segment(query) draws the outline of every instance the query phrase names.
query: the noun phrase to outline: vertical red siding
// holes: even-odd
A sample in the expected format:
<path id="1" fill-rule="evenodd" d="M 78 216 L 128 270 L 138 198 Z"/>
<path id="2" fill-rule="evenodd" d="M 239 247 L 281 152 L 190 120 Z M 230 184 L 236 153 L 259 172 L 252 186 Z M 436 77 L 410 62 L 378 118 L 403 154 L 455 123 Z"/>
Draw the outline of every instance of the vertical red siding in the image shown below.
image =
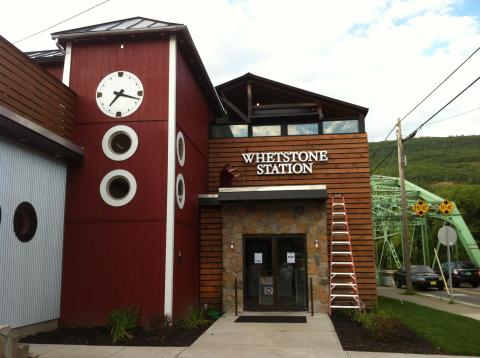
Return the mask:
<path id="1" fill-rule="evenodd" d="M 61 320 L 61 324 L 89 325 L 104 324 L 108 313 L 113 309 L 128 306 L 138 307 L 144 319 L 163 312 L 164 305 L 165 233 L 165 218 L 167 150 L 168 50 L 168 40 L 136 40 L 81 42 L 73 44 L 70 86 L 77 94 L 74 141 L 85 148 L 85 156 L 83 164 L 70 168 L 68 174 Z M 96 105 L 95 95 L 98 84 L 107 74 L 120 70 L 130 71 L 138 76 L 143 84 L 145 92 L 144 99 L 139 109 L 133 114 L 125 118 L 118 119 L 105 116 Z M 115 169 L 128 170 L 137 180 L 137 192 L 132 201 L 123 207 L 109 207 L 100 197 L 99 186 L 102 179 L 108 172 Z M 104 155 L 101 144 L 103 136 L 107 130 L 117 124 L 125 124 L 134 129 L 138 135 L 139 143 L 136 153 L 125 161 L 112 161 Z"/>
<path id="2" fill-rule="evenodd" d="M 45 70 L 51 74 L 60 81 L 62 81 L 63 73 L 63 63 L 40 63 L 39 65 Z"/>
<path id="3" fill-rule="evenodd" d="M 179 50 L 177 58 L 177 131 L 182 131 L 185 139 L 186 149 L 186 159 L 183 167 L 176 163 L 176 174 L 180 173 L 184 176 L 186 187 L 186 201 L 183 209 L 176 207 L 175 220 L 175 252 L 176 256 L 174 270 L 174 317 L 180 317 L 190 309 L 199 307 L 199 251 L 200 227 L 199 216 L 198 195 L 207 192 L 208 188 L 208 125 L 211 114 L 210 110 L 202 91 L 199 87 L 182 53 Z M 178 259 L 179 250 L 182 254 L 183 260 Z"/>

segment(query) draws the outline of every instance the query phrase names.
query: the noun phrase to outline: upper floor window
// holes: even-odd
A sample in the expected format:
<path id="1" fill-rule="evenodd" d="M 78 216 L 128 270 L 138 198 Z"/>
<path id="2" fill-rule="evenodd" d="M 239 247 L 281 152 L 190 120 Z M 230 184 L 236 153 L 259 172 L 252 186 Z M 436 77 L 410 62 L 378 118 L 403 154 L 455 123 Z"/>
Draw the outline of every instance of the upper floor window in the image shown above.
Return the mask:
<path id="1" fill-rule="evenodd" d="M 287 131 L 288 135 L 313 135 L 318 134 L 318 123 L 306 123 L 302 124 L 288 124 L 287 127 Z"/>
<path id="2" fill-rule="evenodd" d="M 252 125 L 252 135 L 253 137 L 266 136 L 280 136 L 281 134 L 281 125 Z"/>
<path id="3" fill-rule="evenodd" d="M 358 133 L 358 120 L 337 120 L 333 121 L 322 121 L 323 129 L 323 134 L 331 134 L 354 133 Z"/>
<path id="4" fill-rule="evenodd" d="M 212 138 L 229 138 L 244 137 L 248 137 L 248 124 L 236 124 L 234 125 L 216 125 L 212 126 Z"/>

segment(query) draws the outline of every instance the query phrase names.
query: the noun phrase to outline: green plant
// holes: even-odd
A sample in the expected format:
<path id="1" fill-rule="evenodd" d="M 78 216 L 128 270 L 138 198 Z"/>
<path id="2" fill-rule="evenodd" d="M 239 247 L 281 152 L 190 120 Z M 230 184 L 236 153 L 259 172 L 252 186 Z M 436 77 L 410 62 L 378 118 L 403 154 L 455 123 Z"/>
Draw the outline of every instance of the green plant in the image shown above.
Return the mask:
<path id="1" fill-rule="evenodd" d="M 110 331 L 113 343 L 115 343 L 126 340 L 132 340 L 133 338 L 132 332 L 136 329 L 138 320 L 138 314 L 137 310 L 129 308 L 125 308 L 123 309 L 117 309 L 110 312 L 107 318 L 107 326 Z"/>
<path id="2" fill-rule="evenodd" d="M 179 326 L 186 329 L 192 329 L 207 325 L 209 322 L 207 318 L 205 316 L 204 312 L 199 310 L 192 310 L 181 320 L 178 323 Z"/>
<path id="3" fill-rule="evenodd" d="M 355 311 L 353 315 L 353 319 L 359 323 L 371 333 L 372 335 L 381 340 L 384 340 L 392 337 L 396 334 L 397 330 L 398 322 L 387 313 L 386 311 L 375 308 L 369 312 L 363 312 Z"/>

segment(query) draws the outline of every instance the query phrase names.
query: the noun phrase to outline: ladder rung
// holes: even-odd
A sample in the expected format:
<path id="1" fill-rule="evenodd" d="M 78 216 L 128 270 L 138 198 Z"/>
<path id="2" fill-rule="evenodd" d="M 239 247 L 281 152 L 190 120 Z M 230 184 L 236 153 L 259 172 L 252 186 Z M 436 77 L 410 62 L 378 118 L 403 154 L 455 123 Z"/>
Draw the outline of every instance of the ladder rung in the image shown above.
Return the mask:
<path id="1" fill-rule="evenodd" d="M 331 305 L 330 308 L 353 308 L 357 309 L 361 307 L 357 305 L 353 306 L 345 306 L 335 305 Z"/>
<path id="2" fill-rule="evenodd" d="M 353 265 L 353 262 L 331 262 L 332 265 Z"/>
<path id="3" fill-rule="evenodd" d="M 354 275 L 354 273 L 350 272 L 331 272 L 331 276 L 334 275 Z"/>
<path id="4" fill-rule="evenodd" d="M 352 287 L 357 285 L 355 284 L 357 283 L 331 283 L 331 286 L 352 286 Z"/>
<path id="5" fill-rule="evenodd" d="M 347 231 L 332 231 L 332 235 L 349 235 L 349 232 Z"/>
<path id="6" fill-rule="evenodd" d="M 346 212 L 332 212 L 332 215 L 346 215 Z"/>
<path id="7" fill-rule="evenodd" d="M 334 245 L 349 245 L 351 244 L 350 241 L 332 241 L 331 244 Z"/>
<path id="8" fill-rule="evenodd" d="M 349 251 L 332 251 L 332 255 L 351 255 L 353 254 Z"/>
<path id="9" fill-rule="evenodd" d="M 347 222 L 332 222 L 332 225 L 347 225 Z"/>
<path id="10" fill-rule="evenodd" d="M 332 203 L 333 208 L 334 207 L 337 206 L 344 206 L 346 205 L 342 202 L 336 202 Z"/>
<path id="11" fill-rule="evenodd" d="M 338 297 L 358 297 L 358 295 L 356 294 L 331 294 L 332 299 L 333 298 Z"/>

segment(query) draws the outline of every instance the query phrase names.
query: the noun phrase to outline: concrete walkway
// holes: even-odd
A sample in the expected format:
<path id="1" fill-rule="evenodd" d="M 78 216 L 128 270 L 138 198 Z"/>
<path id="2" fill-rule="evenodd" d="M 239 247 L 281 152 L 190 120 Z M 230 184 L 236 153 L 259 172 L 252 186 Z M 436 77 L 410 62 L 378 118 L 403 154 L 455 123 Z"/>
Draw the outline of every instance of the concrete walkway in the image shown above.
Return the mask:
<path id="1" fill-rule="evenodd" d="M 406 290 L 389 287 L 378 287 L 377 290 L 378 295 L 381 296 L 410 302 L 425 306 L 442 311 L 471 318 L 473 319 L 480 320 L 480 308 L 460 303 L 450 304 L 445 300 L 431 296 L 422 295 L 422 293 L 411 295 L 406 295 L 402 294 Z"/>
<path id="2" fill-rule="evenodd" d="M 42 358 L 102 358 L 106 357 L 123 358 L 213 358 L 220 357 L 231 358 L 280 357 L 317 358 L 324 357 L 359 358 L 382 357 L 393 358 L 416 357 L 421 355 L 394 353 L 351 352 L 343 350 L 328 315 L 318 314 L 311 318 L 307 312 L 307 324 L 234 323 L 235 317 L 231 314 L 224 315 L 218 320 L 190 347 L 131 347 L 97 346 L 49 345 L 30 344 L 30 351 L 37 354 Z M 429 355 L 428 358 L 452 356 Z"/>

